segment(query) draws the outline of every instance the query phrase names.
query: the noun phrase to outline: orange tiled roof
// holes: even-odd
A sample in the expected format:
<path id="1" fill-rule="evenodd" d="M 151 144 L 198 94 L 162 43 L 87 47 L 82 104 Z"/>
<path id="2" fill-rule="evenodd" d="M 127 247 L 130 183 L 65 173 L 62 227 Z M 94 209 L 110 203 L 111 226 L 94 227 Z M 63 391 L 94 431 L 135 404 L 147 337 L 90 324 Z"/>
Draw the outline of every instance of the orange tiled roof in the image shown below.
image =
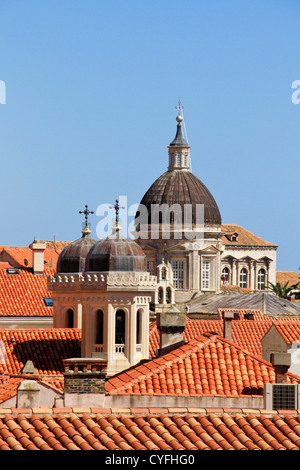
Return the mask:
<path id="1" fill-rule="evenodd" d="M 223 319 L 223 315 L 225 311 L 228 312 L 228 311 L 235 312 L 237 313 L 239 320 L 243 320 L 247 319 L 247 316 L 250 312 L 253 316 L 254 321 L 261 321 L 266 320 L 266 315 L 261 312 L 261 310 L 245 309 L 238 309 L 230 308 L 226 309 L 220 308 L 218 310 L 220 320 L 221 319 Z"/>
<path id="2" fill-rule="evenodd" d="M 222 338 L 223 324 L 222 320 L 194 320 L 187 318 L 185 337 L 187 344 L 166 355 L 147 361 L 108 379 L 106 385 L 108 393 L 145 394 L 166 394 L 193 395 L 197 394 L 222 395 L 261 394 L 266 381 L 274 382 L 275 375 L 272 365 L 260 359 L 260 351 L 257 350 L 262 338 L 271 325 L 272 321 L 263 321 L 245 320 L 233 321 L 233 343 Z M 76 329 L 0 329 L 0 344 L 5 347 L 5 360 L 0 361 L 0 375 L 5 376 L 5 381 L 10 377 L 16 379 L 20 378 L 22 369 L 28 360 L 32 361 L 36 370 L 35 379 L 44 381 L 62 391 L 63 387 L 63 359 L 81 356 L 81 331 Z M 293 342 L 300 331 L 300 321 L 291 321 L 286 320 L 273 322 L 288 341 Z M 158 331 L 154 323 L 150 328 L 150 343 L 153 351 L 156 343 L 158 347 Z M 290 381 L 298 381 L 299 377 L 289 374 Z"/>
<path id="3" fill-rule="evenodd" d="M 277 325 L 278 329 L 288 344 L 292 343 L 300 338 L 300 318 L 273 320 L 271 318 L 267 319 L 262 320 L 233 320 L 232 325 L 232 339 L 235 344 L 252 354 L 261 357 L 262 352 L 261 347 L 261 341 L 263 337 L 269 329 L 272 324 Z M 184 340 L 188 341 L 200 335 L 207 334 L 215 334 L 223 336 L 223 320 L 210 320 L 192 319 L 187 317 L 186 326 L 184 333 Z M 149 345 L 149 350 L 150 358 L 154 358 L 159 345 L 159 334 L 155 321 L 150 326 Z M 244 318 L 240 310 L 240 318 Z"/>
<path id="4" fill-rule="evenodd" d="M 208 337 L 200 336 L 193 339 L 188 343 L 169 353 L 120 373 L 109 379 L 106 383 L 106 391 L 111 394 L 141 394 L 152 395 L 156 394 L 171 395 L 222 395 L 230 396 L 253 395 L 263 395 L 264 383 L 275 383 L 275 371 L 270 363 L 250 354 L 233 343 L 215 335 Z M 289 383 L 300 383 L 300 378 L 289 372 L 288 377 Z"/>
<path id="5" fill-rule="evenodd" d="M 28 360 L 32 361 L 38 375 L 43 377 L 48 376 L 56 377 L 61 376 L 64 370 L 62 360 L 71 357 L 80 357 L 81 351 L 81 331 L 77 329 L 60 329 L 56 328 L 42 329 L 37 328 L 35 329 L 0 329 L 0 337 L 1 349 L 5 348 L 5 360 L 3 360 L 3 354 L 1 350 L 0 375 L 18 375 Z"/>
<path id="6" fill-rule="evenodd" d="M 32 249 L 29 247 L 20 247 L 0 246 L 0 317 L 15 316 L 33 316 L 52 317 L 54 308 L 45 306 L 43 298 L 52 296 L 47 287 L 47 276 L 53 275 L 56 270 L 56 266 L 59 255 L 64 246 L 70 242 L 45 242 L 47 247 L 44 252 L 45 270 L 45 275 L 34 275 L 32 272 Z M 6 270 L 12 267 L 19 269 L 19 275 L 9 275 Z"/>
<path id="7" fill-rule="evenodd" d="M 221 229 L 224 234 L 222 237 L 222 241 L 224 245 L 235 246 L 237 245 L 242 246 L 265 246 L 276 247 L 277 245 L 266 241 L 251 232 L 240 226 L 235 224 L 222 224 Z M 231 235 L 235 233 L 239 236 L 231 242 Z"/>
<path id="8" fill-rule="evenodd" d="M 289 281 L 289 285 L 293 285 L 298 283 L 299 281 L 300 283 L 300 275 L 294 271 L 276 271 L 276 282 L 279 282 L 280 284 L 284 284 Z"/>
<path id="9" fill-rule="evenodd" d="M 0 379 L 0 404 L 11 398 L 16 396 L 17 394 L 18 387 L 21 381 L 28 379 L 29 380 L 35 380 L 39 383 L 44 384 L 53 389 L 59 393 L 63 393 L 64 387 L 64 380 L 62 375 L 59 377 L 40 377 L 36 375 L 28 374 L 29 375 L 17 376 L 3 376 Z"/>
<path id="10" fill-rule="evenodd" d="M 17 389 L 22 379 L 21 377 L 15 377 L 3 376 L 0 380 L 0 403 L 2 403 L 10 398 L 15 396 L 17 393 Z"/>
<path id="11" fill-rule="evenodd" d="M 44 297 L 51 297 L 51 293 L 48 291 L 47 284 L 47 276 L 53 275 L 55 272 L 55 268 L 45 268 L 45 275 L 33 275 L 33 274 L 30 268 L 19 268 L 19 274 L 7 274 L 6 270 L 7 266 L 2 263 L 0 265 L 0 316 L 4 317 L 11 316 L 38 316 L 49 317 L 53 316 L 53 308 L 46 306 L 43 300 Z"/>
<path id="12" fill-rule="evenodd" d="M 0 410 L 0 450 L 125 450 L 165 451 L 184 450 L 190 451 L 199 450 L 300 450 L 299 424 L 300 416 L 296 413 L 253 413 L 222 411 L 218 413 L 204 410 L 194 411 L 175 410 L 156 413 L 148 409 L 132 411 L 127 409 L 122 413 L 111 413 L 107 410 L 96 409 L 79 412 L 71 409 L 65 410 L 47 410 L 43 412 L 36 410 Z"/>
<path id="13" fill-rule="evenodd" d="M 32 249 L 29 247 L 20 247 L 0 246 L 0 260 L 6 261 L 11 263 L 11 265 L 17 267 L 32 268 Z M 45 249 L 44 254 L 45 265 L 51 268 L 55 268 L 56 266 L 59 255 L 63 248 L 59 245 L 59 247 L 55 249 L 51 247 Z"/>

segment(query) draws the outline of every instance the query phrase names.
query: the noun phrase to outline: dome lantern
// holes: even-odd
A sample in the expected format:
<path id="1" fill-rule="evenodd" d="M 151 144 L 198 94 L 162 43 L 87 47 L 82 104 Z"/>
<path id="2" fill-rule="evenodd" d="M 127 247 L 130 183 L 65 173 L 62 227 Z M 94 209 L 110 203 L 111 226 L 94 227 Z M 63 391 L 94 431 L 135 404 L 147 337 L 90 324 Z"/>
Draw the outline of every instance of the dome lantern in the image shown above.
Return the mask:
<path id="1" fill-rule="evenodd" d="M 190 147 L 188 144 L 187 140 L 184 136 L 183 129 L 184 120 L 182 112 L 183 106 L 181 105 L 179 99 L 179 103 L 177 107 L 178 111 L 178 114 L 176 118 L 177 124 L 177 129 L 175 137 L 168 147 L 169 151 L 169 164 L 168 169 L 169 171 L 178 170 L 190 170 Z"/>

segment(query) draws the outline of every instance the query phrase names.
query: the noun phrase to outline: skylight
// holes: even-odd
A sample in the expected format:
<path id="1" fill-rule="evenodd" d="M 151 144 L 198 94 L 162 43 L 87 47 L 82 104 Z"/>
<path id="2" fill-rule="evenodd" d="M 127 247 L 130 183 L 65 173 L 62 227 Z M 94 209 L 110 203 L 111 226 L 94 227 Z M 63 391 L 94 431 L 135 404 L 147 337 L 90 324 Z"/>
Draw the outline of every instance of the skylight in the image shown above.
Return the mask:
<path id="1" fill-rule="evenodd" d="M 44 297 L 43 300 L 46 306 L 49 307 L 53 307 L 53 299 L 50 297 Z"/>
<path id="2" fill-rule="evenodd" d="M 10 275 L 19 274 L 19 269 L 17 268 L 7 268 L 6 273 Z"/>

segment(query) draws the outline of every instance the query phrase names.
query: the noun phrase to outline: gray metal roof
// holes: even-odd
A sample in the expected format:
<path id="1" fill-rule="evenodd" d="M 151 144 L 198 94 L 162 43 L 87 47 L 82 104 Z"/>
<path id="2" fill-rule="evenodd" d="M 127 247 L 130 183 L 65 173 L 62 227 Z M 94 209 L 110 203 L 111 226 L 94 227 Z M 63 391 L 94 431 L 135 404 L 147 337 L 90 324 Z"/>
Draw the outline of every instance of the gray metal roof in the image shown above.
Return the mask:
<path id="1" fill-rule="evenodd" d="M 190 147 L 184 138 L 183 134 L 182 127 L 181 123 L 179 123 L 178 122 L 176 135 L 174 139 L 170 144 L 170 146 L 183 147 Z"/>
<path id="2" fill-rule="evenodd" d="M 265 315 L 276 316 L 280 317 L 285 316 L 300 316 L 300 305 L 296 303 L 278 297 L 272 293 L 268 292 L 241 293 L 235 292 L 237 293 L 225 293 L 208 296 L 203 296 L 197 300 L 193 301 L 189 303 L 189 313 L 199 313 L 218 314 L 218 309 L 241 309 L 260 310 Z"/>

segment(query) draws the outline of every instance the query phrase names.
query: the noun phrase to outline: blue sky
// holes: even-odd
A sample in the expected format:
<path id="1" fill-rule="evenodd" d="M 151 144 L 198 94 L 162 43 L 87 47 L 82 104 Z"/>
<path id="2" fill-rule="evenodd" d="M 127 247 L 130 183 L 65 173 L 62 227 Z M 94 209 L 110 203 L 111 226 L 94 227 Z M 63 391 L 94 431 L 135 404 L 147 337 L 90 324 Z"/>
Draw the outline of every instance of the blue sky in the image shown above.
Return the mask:
<path id="1" fill-rule="evenodd" d="M 217 201 L 224 223 L 235 223 L 278 245 L 278 269 L 299 271 L 300 263 L 299 234 L 299 161 L 300 105 L 292 102 L 292 83 L 300 78 L 300 2 L 296 0 L 159 0 L 60 0 L 0 0 L 0 79 L 6 84 L 6 104 L 0 104 L 0 149 L 1 165 L 0 244 L 27 246 L 35 238 L 42 239 L 71 240 L 80 238 L 83 219 L 78 213 L 87 203 L 94 212 L 102 203 L 113 203 L 120 195 L 127 196 L 128 206 L 138 203 L 152 182 L 168 169 L 167 147 L 176 134 L 176 102 L 181 99 L 191 151 L 193 173 L 203 181 Z M 99 217 L 95 214 L 90 218 L 94 238 Z"/>

